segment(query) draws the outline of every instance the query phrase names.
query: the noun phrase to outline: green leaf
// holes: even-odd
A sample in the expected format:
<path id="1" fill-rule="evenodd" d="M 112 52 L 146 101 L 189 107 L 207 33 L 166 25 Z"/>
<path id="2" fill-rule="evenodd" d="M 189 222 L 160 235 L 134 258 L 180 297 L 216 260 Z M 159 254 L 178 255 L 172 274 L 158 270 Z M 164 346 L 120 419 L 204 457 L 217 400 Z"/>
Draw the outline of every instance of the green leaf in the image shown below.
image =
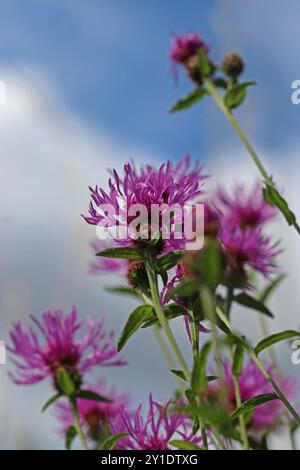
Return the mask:
<path id="1" fill-rule="evenodd" d="M 171 372 L 176 376 L 185 381 L 187 380 L 183 371 L 181 370 L 170 369 Z"/>
<path id="2" fill-rule="evenodd" d="M 187 95 L 181 99 L 170 109 L 170 113 L 172 113 L 184 110 L 189 108 L 197 103 L 201 101 L 201 100 L 207 93 L 205 89 L 201 87 L 202 88 L 197 88 L 192 92 Z"/>
<path id="3" fill-rule="evenodd" d="M 181 450 L 202 450 L 197 444 L 185 441 L 176 440 L 172 440 L 171 442 L 170 440 L 170 445 L 177 448 Z"/>
<path id="4" fill-rule="evenodd" d="M 41 411 L 42 413 L 46 411 L 46 409 L 54 403 L 60 398 L 63 396 L 61 393 L 57 393 L 57 394 L 53 396 L 49 399 L 46 402 L 43 406 Z"/>
<path id="5" fill-rule="evenodd" d="M 238 84 L 233 86 L 226 94 L 224 100 L 225 105 L 230 109 L 231 109 L 235 108 L 241 105 L 244 100 L 246 96 L 246 88 L 257 83 L 253 81 L 250 82 L 247 82 Z"/>
<path id="6" fill-rule="evenodd" d="M 139 298 L 139 294 L 133 289 L 129 287 L 125 286 L 107 286 L 106 288 L 105 286 L 105 291 L 111 293 L 116 294 L 127 295 L 132 296 L 136 298 Z"/>
<path id="7" fill-rule="evenodd" d="M 228 85 L 227 81 L 222 78 L 216 78 L 212 80 L 213 83 L 216 87 L 224 89 L 227 89 Z"/>
<path id="8" fill-rule="evenodd" d="M 185 313 L 182 307 L 175 303 L 173 303 L 164 307 L 164 314 L 167 319 L 170 320 L 184 315 Z M 146 328 L 150 327 L 154 325 L 160 325 L 160 323 L 155 313 L 153 316 L 150 320 L 148 320 L 143 324 L 142 328 Z"/>
<path id="9" fill-rule="evenodd" d="M 243 367 L 244 351 L 242 346 L 241 345 L 237 345 L 235 349 L 234 355 L 233 359 L 232 370 L 233 375 L 238 377 L 241 374 Z"/>
<path id="10" fill-rule="evenodd" d="M 71 377 L 67 371 L 65 370 L 60 370 L 58 373 L 57 380 L 59 388 L 64 395 L 69 396 L 69 397 L 74 395 L 76 390 L 75 384 L 74 383 Z"/>
<path id="11" fill-rule="evenodd" d="M 264 199 L 269 205 L 276 206 L 284 216 L 289 225 L 292 225 L 297 228 L 298 232 L 300 229 L 297 223 L 296 217 L 294 213 L 290 209 L 287 202 L 281 195 L 273 185 L 271 185 L 267 182 L 265 182 L 266 186 L 263 189 L 263 195 Z"/>
<path id="12" fill-rule="evenodd" d="M 291 339 L 295 337 L 300 337 L 300 332 L 298 332 L 294 330 L 288 330 L 273 334 L 268 337 L 262 340 L 256 345 L 255 350 L 256 354 L 258 354 L 265 349 L 279 342 L 287 339 Z"/>
<path id="13" fill-rule="evenodd" d="M 191 385 L 192 391 L 196 396 L 207 387 L 206 367 L 208 356 L 212 346 L 212 342 L 207 342 L 203 347 L 200 353 L 194 362 L 194 367 L 192 373 Z"/>
<path id="14" fill-rule="evenodd" d="M 70 425 L 72 426 L 69 426 L 66 432 L 65 441 L 65 448 L 68 450 L 70 450 L 73 442 L 76 436 L 77 436 L 77 432 L 74 426 Z"/>
<path id="15" fill-rule="evenodd" d="M 220 250 L 216 243 L 210 241 L 203 250 L 201 254 L 201 260 L 202 274 L 205 280 L 209 287 L 214 288 L 216 287 L 218 283 L 220 278 L 221 266 L 221 257 Z"/>
<path id="16" fill-rule="evenodd" d="M 176 266 L 182 257 L 182 252 L 171 252 L 163 255 L 157 260 L 157 264 L 159 272 L 167 271 Z"/>
<path id="17" fill-rule="evenodd" d="M 88 390 L 80 390 L 77 395 L 78 398 L 81 398 L 87 400 L 95 401 L 97 402 L 112 403 L 112 400 L 107 397 L 104 396 Z"/>
<path id="18" fill-rule="evenodd" d="M 256 407 L 265 403 L 279 399 L 277 395 L 274 393 L 269 393 L 265 394 L 262 394 L 252 398 L 242 403 L 242 405 L 234 411 L 235 412 L 231 415 L 231 419 L 234 419 L 242 415 L 246 414 L 250 412 Z"/>
<path id="19" fill-rule="evenodd" d="M 273 318 L 273 315 L 269 309 L 260 301 L 256 299 L 245 293 L 242 293 L 234 297 L 234 301 L 244 306 L 260 312 L 268 316 Z"/>
<path id="20" fill-rule="evenodd" d="M 280 274 L 275 280 L 268 284 L 266 288 L 262 291 L 259 297 L 259 301 L 263 304 L 265 304 L 273 292 L 278 286 L 285 278 L 287 276 L 284 274 Z"/>
<path id="21" fill-rule="evenodd" d="M 142 305 L 138 307 L 130 314 L 128 319 L 121 334 L 120 338 L 118 342 L 118 351 L 120 351 L 125 345 L 129 339 L 142 325 L 146 321 L 151 319 L 154 315 L 154 310 L 152 306 L 148 305 Z"/>
<path id="22" fill-rule="evenodd" d="M 142 256 L 139 250 L 135 248 L 125 247 L 119 247 L 117 248 L 109 248 L 102 251 L 96 254 L 96 256 L 111 258 L 125 259 L 136 260 L 141 260 Z"/>
<path id="23" fill-rule="evenodd" d="M 198 53 L 199 65 L 200 73 L 202 77 L 208 77 L 212 74 L 213 68 L 211 63 L 204 49 L 205 48 L 200 48 Z"/>
<path id="24" fill-rule="evenodd" d="M 124 437 L 128 436 L 128 433 L 117 433 L 119 434 L 115 434 L 109 437 L 101 444 L 100 449 L 103 450 L 113 450 L 120 439 Z"/>

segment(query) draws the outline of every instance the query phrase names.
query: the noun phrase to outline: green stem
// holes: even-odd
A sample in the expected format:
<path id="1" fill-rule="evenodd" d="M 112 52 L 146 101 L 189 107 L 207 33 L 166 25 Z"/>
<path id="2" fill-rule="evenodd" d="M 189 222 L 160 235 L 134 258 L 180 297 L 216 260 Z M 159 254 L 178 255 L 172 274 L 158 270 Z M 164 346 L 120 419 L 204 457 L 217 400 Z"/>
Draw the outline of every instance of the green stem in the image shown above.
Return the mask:
<path id="1" fill-rule="evenodd" d="M 278 385 L 270 375 L 261 361 L 251 346 L 246 343 L 245 341 L 235 329 L 231 323 L 226 316 L 218 306 L 216 310 L 219 317 L 226 325 L 233 335 L 235 336 L 243 343 L 248 354 L 253 360 L 266 379 L 272 386 L 277 395 L 281 400 L 300 426 L 300 418 L 296 411 L 285 395 L 284 393 Z"/>
<path id="2" fill-rule="evenodd" d="M 245 450 L 249 450 L 249 443 L 247 433 L 247 429 L 246 427 L 244 415 L 240 415 L 239 417 L 240 431 L 243 444 Z M 238 379 L 233 373 L 233 381 L 236 404 L 238 409 L 242 404 L 241 393 Z M 233 361 L 233 356 L 232 358 L 232 363 Z"/>
<path id="3" fill-rule="evenodd" d="M 145 264 L 147 272 L 152 299 L 153 305 L 155 311 L 161 326 L 164 331 L 172 349 L 180 365 L 185 376 L 186 380 L 190 381 L 191 374 L 184 358 L 181 352 L 174 336 L 170 328 L 161 306 L 159 293 L 157 281 L 157 276 L 153 265 L 153 261 L 152 256 L 146 255 Z"/>
<path id="4" fill-rule="evenodd" d="M 76 403 L 76 398 L 69 398 L 69 405 L 72 413 L 74 425 L 75 430 L 76 428 L 77 433 L 82 445 L 85 450 L 89 450 L 89 448 L 85 437 L 81 427 Z"/>
<path id="5" fill-rule="evenodd" d="M 248 152 L 250 156 L 264 180 L 269 186 L 277 190 L 274 184 L 267 171 L 253 147 L 231 111 L 225 104 L 223 98 L 214 84 L 209 79 L 205 78 L 203 80 L 204 86 L 209 94 L 210 94 L 217 105 L 227 118 L 243 144 Z M 296 221 L 293 225 L 298 233 L 300 235 L 300 228 Z"/>

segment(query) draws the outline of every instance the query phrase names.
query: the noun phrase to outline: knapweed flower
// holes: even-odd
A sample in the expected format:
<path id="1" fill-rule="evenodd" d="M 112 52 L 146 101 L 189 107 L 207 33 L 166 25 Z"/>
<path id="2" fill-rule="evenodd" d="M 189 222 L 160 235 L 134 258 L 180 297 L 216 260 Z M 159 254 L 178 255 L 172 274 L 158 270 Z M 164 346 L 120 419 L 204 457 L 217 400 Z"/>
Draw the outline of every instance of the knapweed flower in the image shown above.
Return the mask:
<path id="1" fill-rule="evenodd" d="M 191 32 L 183 35 L 176 35 L 173 39 L 170 52 L 170 58 L 174 64 L 186 64 L 190 57 L 196 55 L 199 49 L 202 48 L 207 52 L 209 51 L 210 47 L 209 45 L 205 43 L 198 33 Z"/>
<path id="2" fill-rule="evenodd" d="M 61 310 L 48 310 L 43 313 L 41 321 L 31 315 L 32 324 L 36 327 L 24 327 L 20 322 L 16 323 L 10 333 L 11 344 L 8 349 L 13 356 L 12 360 L 16 367 L 16 373 L 10 374 L 16 384 L 32 384 L 41 381 L 47 377 L 52 377 L 56 386 L 56 380 L 60 371 L 65 370 L 77 382 L 81 383 L 81 376 L 95 366 L 119 366 L 125 364 L 113 342 L 113 332 L 106 332 L 103 328 L 103 319 L 95 322 L 91 319 L 86 319 L 86 333 L 79 335 L 84 327 L 84 323 L 78 320 L 75 306 L 67 316 Z"/>
<path id="3" fill-rule="evenodd" d="M 201 439 L 197 434 L 193 435 L 191 421 L 185 414 L 177 412 L 172 409 L 172 399 L 165 404 L 155 402 L 150 393 L 149 400 L 149 407 L 148 412 L 144 417 L 142 404 L 132 413 L 125 408 L 121 409 L 120 418 L 115 424 L 114 429 L 114 433 L 119 433 L 120 431 L 117 425 L 121 426 L 121 432 L 127 432 L 130 435 L 119 441 L 118 446 L 119 450 L 168 450 L 172 448 L 170 442 L 174 439 L 179 439 L 201 445 Z"/>
<path id="4" fill-rule="evenodd" d="M 248 360 L 241 374 L 238 379 L 242 402 L 250 399 L 260 394 L 273 393 L 274 391 L 271 385 L 260 371 L 252 360 Z M 284 409 L 283 403 L 279 399 L 271 401 L 258 406 L 253 409 L 248 425 L 251 431 L 266 432 L 275 428 L 280 424 L 281 419 Z M 225 361 L 224 366 L 224 380 L 217 385 L 215 381 L 210 384 L 208 394 L 212 396 L 225 385 L 226 393 L 226 400 L 229 412 L 232 413 L 237 407 L 233 382 L 232 369 L 230 361 Z M 296 385 L 294 380 L 289 378 L 278 378 L 273 364 L 266 364 L 266 368 L 272 377 L 278 384 L 288 398 L 291 399 L 295 395 L 296 389 Z"/>
<path id="5" fill-rule="evenodd" d="M 121 408 L 128 407 L 129 403 L 129 395 L 118 393 L 115 388 L 108 388 L 105 381 L 101 380 L 94 385 L 85 385 L 85 389 L 108 398 L 112 401 L 109 403 L 83 399 L 84 398 L 78 398 L 76 402 L 81 426 L 85 429 L 90 438 L 98 441 L 104 439 L 113 433 L 110 428 L 109 422 L 113 423 L 115 419 L 118 418 Z M 55 404 L 56 416 L 61 424 L 59 431 L 64 436 L 69 426 L 73 425 L 73 417 L 68 403 L 62 401 Z"/>
<path id="6" fill-rule="evenodd" d="M 252 187 L 247 190 L 244 184 L 240 184 L 236 185 L 231 195 L 223 189 L 220 188 L 217 192 L 216 197 L 216 204 L 222 214 L 223 219 L 225 219 L 227 226 L 235 227 L 238 226 L 243 229 L 250 228 L 256 228 L 261 226 L 271 219 L 275 217 L 277 213 L 276 209 L 265 202 L 262 195 L 261 183 L 255 183 Z"/>
<path id="7" fill-rule="evenodd" d="M 242 274 L 245 272 L 245 268 L 249 267 L 259 272 L 267 277 L 276 271 L 277 267 L 275 260 L 276 256 L 281 253 L 282 250 L 278 247 L 278 242 L 273 243 L 270 237 L 264 236 L 260 227 L 255 229 L 249 228 L 243 229 L 239 226 L 233 228 L 231 224 L 222 226 L 219 236 L 220 241 L 228 261 L 230 267 L 232 271 Z"/>
<path id="8" fill-rule="evenodd" d="M 192 169 L 187 155 L 175 166 L 168 162 L 162 165 L 158 170 L 150 166 L 144 167 L 138 172 L 131 163 L 125 163 L 124 168 L 124 174 L 120 177 L 114 169 L 109 180 L 109 192 L 105 192 L 101 187 L 91 188 L 91 200 L 89 208 L 89 216 L 84 217 L 88 223 L 104 229 L 108 228 L 113 237 L 118 243 L 127 245 L 138 239 L 160 238 L 164 231 L 164 237 L 174 247 L 182 246 L 182 239 L 176 240 L 174 236 L 174 227 L 166 228 L 160 217 L 169 213 L 174 226 L 174 206 L 181 208 L 192 201 L 202 193 L 201 189 L 205 178 L 202 174 L 202 168 L 198 163 Z M 158 225 L 154 221 L 149 221 L 155 208 L 158 212 Z M 139 223 L 135 224 L 137 218 L 139 219 Z"/>
<path id="9" fill-rule="evenodd" d="M 97 239 L 91 243 L 92 252 L 94 256 L 92 261 L 90 262 L 89 267 L 89 273 L 93 275 L 104 274 L 102 273 L 111 274 L 109 273 L 118 274 L 121 276 L 125 276 L 128 268 L 128 260 L 124 259 L 100 257 L 95 256 L 98 253 L 108 248 L 112 248 L 116 246 L 116 243 L 112 240 L 101 240 Z"/>

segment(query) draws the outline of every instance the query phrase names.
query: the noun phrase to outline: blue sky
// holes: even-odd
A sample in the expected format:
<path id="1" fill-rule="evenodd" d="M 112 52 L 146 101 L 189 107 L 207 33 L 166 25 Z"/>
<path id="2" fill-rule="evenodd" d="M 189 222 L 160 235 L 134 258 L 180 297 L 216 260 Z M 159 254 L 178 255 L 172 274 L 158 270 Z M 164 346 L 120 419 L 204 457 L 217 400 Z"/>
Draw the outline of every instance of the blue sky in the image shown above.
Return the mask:
<path id="1" fill-rule="evenodd" d="M 296 127 L 300 110 L 290 104 L 290 83 L 300 75 L 298 56 L 295 40 L 298 34 L 298 25 L 295 19 L 299 10 L 299 2 L 292 0 L 287 4 L 282 0 L 253 1 L 247 4 L 236 0 L 143 1 L 131 0 L 43 0 L 43 7 L 38 0 L 2 0 L 1 5 L 0 34 L 0 58 L 2 63 L 17 64 L 24 73 L 34 66 L 44 71 L 56 85 L 66 105 L 96 130 L 101 127 L 125 142 L 137 144 L 152 150 L 165 157 L 176 158 L 187 151 L 202 159 L 214 148 L 216 127 L 230 141 L 234 141 L 224 122 L 212 108 L 211 103 L 206 103 L 200 108 L 178 116 L 170 116 L 167 111 L 171 103 L 191 88 L 182 73 L 178 85 L 173 84 L 167 50 L 173 33 L 197 30 L 211 43 L 214 57 L 219 61 L 228 50 L 234 49 L 244 54 L 248 63 L 245 78 L 256 79 L 260 86 L 251 92 L 250 104 L 246 107 L 247 116 L 256 120 L 254 102 L 261 110 L 263 102 L 263 122 L 255 130 L 254 138 L 270 147 L 283 147 Z"/>

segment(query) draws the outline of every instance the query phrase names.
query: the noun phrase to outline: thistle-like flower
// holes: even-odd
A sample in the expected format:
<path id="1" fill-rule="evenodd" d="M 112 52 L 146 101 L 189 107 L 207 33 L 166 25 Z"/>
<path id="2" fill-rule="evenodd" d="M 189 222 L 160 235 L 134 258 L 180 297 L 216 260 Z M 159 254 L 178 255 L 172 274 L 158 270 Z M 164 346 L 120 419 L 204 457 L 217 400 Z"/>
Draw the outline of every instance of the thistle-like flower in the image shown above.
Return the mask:
<path id="1" fill-rule="evenodd" d="M 155 402 L 150 393 L 149 400 L 149 408 L 147 413 L 144 417 L 142 404 L 133 413 L 126 408 L 121 409 L 120 419 L 112 425 L 114 433 L 126 432 L 130 435 L 119 441 L 118 445 L 118 449 L 127 450 L 168 450 L 172 448 L 170 442 L 174 439 L 181 439 L 201 446 L 201 439 L 197 433 L 193 436 L 192 427 L 192 421 L 183 413 L 172 410 L 172 399 L 166 403 L 162 404 Z"/>
<path id="2" fill-rule="evenodd" d="M 16 367 L 16 373 L 10 373 L 15 383 L 27 385 L 41 381 L 47 377 L 51 377 L 57 387 L 58 374 L 62 371 L 67 371 L 77 385 L 81 384 L 82 376 L 95 366 L 120 366 L 126 364 L 120 356 L 113 342 L 113 332 L 106 332 L 103 328 L 103 319 L 95 322 L 91 319 L 86 320 L 86 333 L 77 339 L 77 335 L 83 328 L 83 323 L 78 320 L 75 306 L 67 316 L 60 310 L 53 311 L 49 310 L 44 312 L 41 321 L 32 315 L 31 319 L 36 328 L 31 327 L 23 327 L 20 322 L 16 323 L 10 333 L 12 345 L 7 348 L 13 356 L 12 360 Z"/>

